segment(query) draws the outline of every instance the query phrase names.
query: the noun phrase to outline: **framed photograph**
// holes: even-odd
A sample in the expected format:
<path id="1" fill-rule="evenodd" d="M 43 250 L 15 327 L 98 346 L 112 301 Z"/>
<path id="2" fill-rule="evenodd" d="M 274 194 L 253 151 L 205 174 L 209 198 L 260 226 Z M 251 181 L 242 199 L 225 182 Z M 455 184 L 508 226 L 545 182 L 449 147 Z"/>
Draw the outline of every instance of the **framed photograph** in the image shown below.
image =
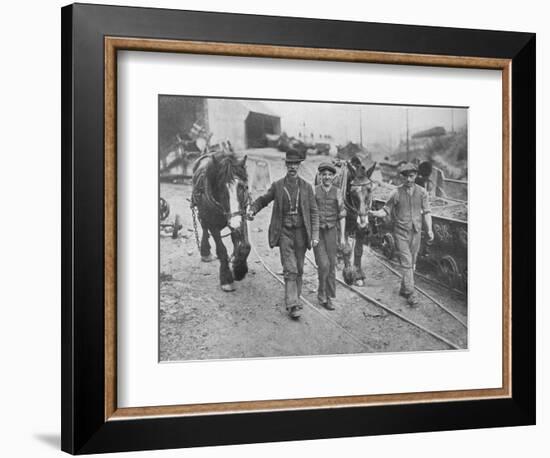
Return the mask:
<path id="1" fill-rule="evenodd" d="M 77 454 L 535 424 L 535 34 L 93 5 L 69 5 L 62 10 L 62 450 Z"/>

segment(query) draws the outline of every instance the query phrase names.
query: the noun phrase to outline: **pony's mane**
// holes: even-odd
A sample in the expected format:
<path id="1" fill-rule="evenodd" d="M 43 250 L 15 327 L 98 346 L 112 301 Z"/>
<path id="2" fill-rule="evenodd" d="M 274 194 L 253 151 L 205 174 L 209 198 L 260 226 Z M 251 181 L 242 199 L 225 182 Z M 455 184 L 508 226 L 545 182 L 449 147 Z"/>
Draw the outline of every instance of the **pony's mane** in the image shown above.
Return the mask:
<path id="1" fill-rule="evenodd" d="M 234 182 L 237 178 L 247 183 L 248 177 L 246 167 L 242 161 L 238 159 L 234 153 L 230 152 L 220 152 L 214 154 L 206 169 L 206 175 L 210 183 L 216 187 L 222 185 Z"/>

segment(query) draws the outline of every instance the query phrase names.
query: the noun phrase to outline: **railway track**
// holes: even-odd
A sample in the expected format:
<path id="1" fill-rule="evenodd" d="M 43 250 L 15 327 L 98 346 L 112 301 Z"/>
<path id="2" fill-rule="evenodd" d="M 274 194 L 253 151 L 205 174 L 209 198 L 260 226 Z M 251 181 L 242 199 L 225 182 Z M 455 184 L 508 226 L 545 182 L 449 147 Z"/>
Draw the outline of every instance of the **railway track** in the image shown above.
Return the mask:
<path id="1" fill-rule="evenodd" d="M 436 340 L 450 349 L 462 349 L 465 345 L 458 344 L 451 339 L 431 330 L 426 326 L 387 305 L 357 288 L 346 284 L 341 279 L 337 278 L 337 281 L 353 294 L 359 298 L 377 307 L 401 321 Z M 371 348 L 369 344 L 360 336 L 358 330 L 352 330 L 335 320 L 330 313 L 323 310 L 317 307 L 304 297 L 302 295 L 301 299 L 308 309 L 319 315 L 324 319 L 330 322 L 333 326 L 337 327 L 357 343 L 367 350 Z M 252 250 L 266 271 L 279 283 L 284 284 L 279 275 L 277 275 L 259 253 L 251 237 L 250 240 Z M 467 328 L 467 324 L 459 317 L 450 311 L 426 292 L 425 295 L 451 318 L 459 323 L 463 327 Z M 306 180 L 314 181 L 315 174 L 307 167 L 303 167 L 302 174 Z M 310 256 L 306 256 L 309 263 L 314 269 L 318 268 Z M 269 178 L 271 183 L 271 170 L 269 161 L 263 161 L 267 163 Z M 262 160 L 253 158 L 254 161 Z"/>
<path id="2" fill-rule="evenodd" d="M 429 276 L 423 274 L 415 270 L 415 277 L 419 278 L 423 281 L 431 285 L 436 286 L 445 290 L 446 291 L 453 293 L 462 298 L 466 298 L 467 294 L 465 292 L 455 288 L 453 288 L 448 285 Z M 389 270 L 393 269 L 389 266 L 399 267 L 399 263 L 386 257 L 379 254 L 369 246 L 369 249 L 375 257 L 376 256 Z M 422 293 L 421 288 L 417 288 L 418 291 Z"/>
<path id="3" fill-rule="evenodd" d="M 445 337 L 429 329 L 424 326 L 392 308 L 352 286 L 346 285 L 341 279 L 337 278 L 338 282 L 361 298 L 380 308 L 385 312 L 394 316 L 411 326 L 429 335 L 446 346 L 451 349 L 459 350 L 463 348 Z M 370 345 L 343 325 L 332 318 L 329 313 L 317 307 L 304 297 L 299 297 L 307 307 L 314 312 L 333 324 L 365 349 L 371 349 Z M 283 285 L 283 280 L 272 269 L 259 253 L 253 241 L 250 238 L 251 247 L 253 252 L 264 268 L 276 281 Z M 317 268 L 315 264 L 308 255 L 306 258 L 315 269 Z"/>
<path id="4" fill-rule="evenodd" d="M 463 319 L 443 305 L 441 302 L 436 299 L 430 294 L 423 289 L 415 285 L 415 289 L 431 301 L 442 310 L 451 316 L 462 325 L 467 328 L 467 323 Z M 398 277 L 401 278 L 402 276 L 399 272 L 382 259 L 382 257 L 376 253 L 369 247 L 367 247 L 368 251 L 379 263 L 385 267 L 391 272 Z M 454 291 L 454 290 L 443 285 L 446 289 L 450 291 Z M 421 278 L 426 279 L 428 278 L 422 275 Z M 415 276 L 420 275 L 415 272 Z"/>
<path id="5" fill-rule="evenodd" d="M 349 331 L 343 326 L 339 323 L 334 320 L 325 312 L 315 307 L 312 303 L 302 296 L 300 298 L 309 308 L 340 329 L 353 340 L 364 348 L 368 350 L 370 349 L 369 344 L 364 341 L 360 338 L 356 336 Z M 259 254 L 254 244 L 251 243 L 252 250 L 262 265 L 269 274 L 277 281 L 282 285 L 284 285 L 284 281 L 269 267 L 265 261 Z"/>
<path id="6" fill-rule="evenodd" d="M 449 340 L 437 333 L 430 330 L 399 312 L 371 296 L 365 293 L 358 288 L 354 286 L 346 284 L 344 281 L 337 277 L 336 281 L 340 284 L 360 297 L 381 308 L 385 311 L 416 327 L 422 331 L 443 342 L 452 348 L 457 349 L 461 348 Z M 317 271 L 317 266 L 313 259 L 309 255 L 305 255 L 307 260 Z M 457 321 L 466 326 L 459 318 L 451 314 Z"/>

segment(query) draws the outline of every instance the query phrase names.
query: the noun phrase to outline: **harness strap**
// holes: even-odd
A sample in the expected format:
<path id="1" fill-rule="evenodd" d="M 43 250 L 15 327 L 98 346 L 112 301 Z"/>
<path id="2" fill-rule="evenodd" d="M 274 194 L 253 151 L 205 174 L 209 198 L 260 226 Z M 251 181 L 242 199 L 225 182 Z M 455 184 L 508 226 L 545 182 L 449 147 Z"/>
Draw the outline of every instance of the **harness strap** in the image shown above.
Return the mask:
<path id="1" fill-rule="evenodd" d="M 298 186 L 294 210 L 292 208 L 292 200 L 289 192 L 286 186 L 283 186 L 284 191 L 285 191 L 289 201 L 290 212 L 289 214 L 293 215 L 298 214 L 298 208 L 300 193 L 300 188 L 298 183 Z"/>

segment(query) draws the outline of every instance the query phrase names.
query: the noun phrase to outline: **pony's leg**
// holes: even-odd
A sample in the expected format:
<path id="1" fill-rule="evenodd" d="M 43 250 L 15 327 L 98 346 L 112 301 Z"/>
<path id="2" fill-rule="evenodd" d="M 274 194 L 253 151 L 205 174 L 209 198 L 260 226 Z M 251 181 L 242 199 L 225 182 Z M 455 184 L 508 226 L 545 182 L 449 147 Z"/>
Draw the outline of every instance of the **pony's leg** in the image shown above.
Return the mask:
<path id="1" fill-rule="evenodd" d="M 364 286 L 365 275 L 362 269 L 363 244 L 365 240 L 366 235 L 366 231 L 357 230 L 356 235 L 356 241 L 354 251 L 355 280 L 355 286 Z"/>
<path id="2" fill-rule="evenodd" d="M 351 257 L 352 251 L 349 236 L 350 235 L 346 234 L 345 239 L 345 244 L 342 248 L 342 255 L 344 263 L 344 267 L 342 272 L 344 280 L 347 285 L 353 285 L 355 278 L 355 270 L 351 263 Z"/>
<path id="3" fill-rule="evenodd" d="M 235 255 L 237 250 L 237 246 L 239 242 L 239 238 L 234 230 L 233 232 L 232 230 L 231 235 L 230 235 L 233 247 L 233 251 L 230 257 L 230 261 L 233 262 L 235 258 Z"/>
<path id="4" fill-rule="evenodd" d="M 225 246 L 221 237 L 220 230 L 210 230 L 216 246 L 216 253 L 220 263 L 220 268 L 219 272 L 220 278 L 220 282 L 222 290 L 228 292 L 234 291 L 235 289 L 233 282 L 233 276 L 231 271 L 229 267 L 229 262 L 227 250 Z"/>
<path id="5" fill-rule="evenodd" d="M 204 262 L 210 262 L 215 259 L 211 253 L 211 246 L 209 242 L 209 236 L 208 229 L 201 223 L 202 230 L 202 234 L 200 248 L 201 260 Z"/>
<path id="6" fill-rule="evenodd" d="M 231 259 L 232 268 L 234 279 L 237 281 L 242 281 L 248 272 L 247 259 L 249 255 L 251 247 L 245 236 L 241 233 L 234 232 L 232 235 L 233 246 L 234 250 Z"/>

